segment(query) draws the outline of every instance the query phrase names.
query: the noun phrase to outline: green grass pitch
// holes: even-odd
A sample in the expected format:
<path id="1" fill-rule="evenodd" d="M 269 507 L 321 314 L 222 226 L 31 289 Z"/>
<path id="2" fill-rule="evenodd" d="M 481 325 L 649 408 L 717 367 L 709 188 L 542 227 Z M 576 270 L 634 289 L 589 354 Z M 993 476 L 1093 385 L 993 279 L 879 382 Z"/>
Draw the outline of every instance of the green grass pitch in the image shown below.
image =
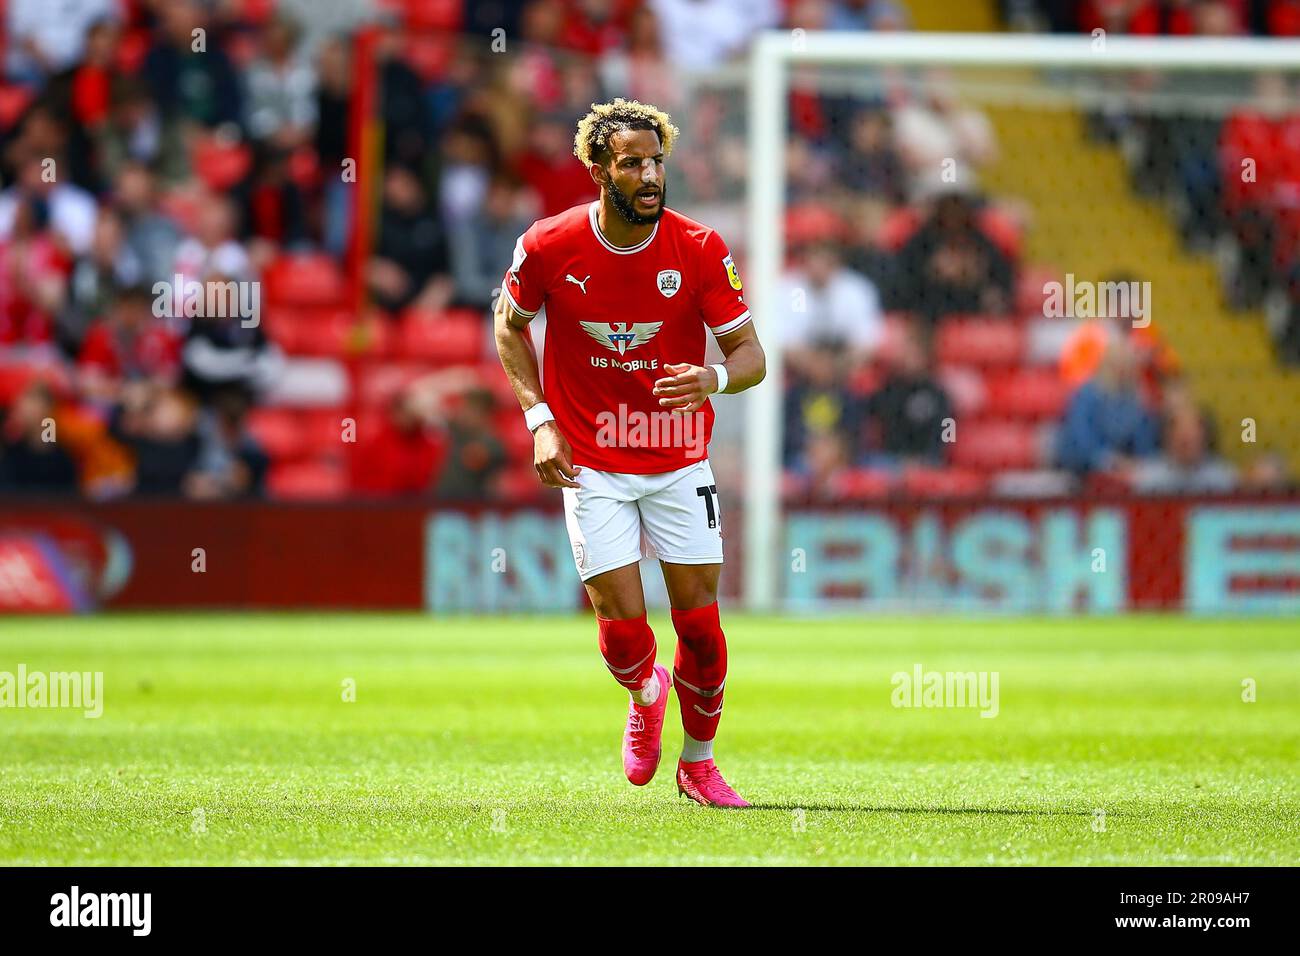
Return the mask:
<path id="1" fill-rule="evenodd" d="M 1294 621 L 1189 620 L 1161 615 L 1102 619 L 775 618 L 724 613 L 732 665 L 717 757 L 730 782 L 759 808 L 727 812 L 698 807 L 677 796 L 672 773 L 682 730 L 672 701 L 660 774 L 644 789 L 625 783 L 618 754 L 626 697 L 602 668 L 591 618 L 434 618 L 416 615 L 144 615 L 0 621 L 0 671 L 103 670 L 105 707 L 100 720 L 67 710 L 0 709 L 0 864 L 951 864 L 1296 864 L 1300 859 L 1300 636 Z M 892 673 L 924 669 L 999 672 L 1000 713 L 990 720 L 969 709 L 904 709 L 891 706 Z M 665 614 L 652 614 L 662 660 L 671 661 L 674 636 Z M 1256 701 L 1241 699 L 1245 679 L 1255 681 Z M 347 679 L 355 681 L 356 701 L 343 701 Z"/>

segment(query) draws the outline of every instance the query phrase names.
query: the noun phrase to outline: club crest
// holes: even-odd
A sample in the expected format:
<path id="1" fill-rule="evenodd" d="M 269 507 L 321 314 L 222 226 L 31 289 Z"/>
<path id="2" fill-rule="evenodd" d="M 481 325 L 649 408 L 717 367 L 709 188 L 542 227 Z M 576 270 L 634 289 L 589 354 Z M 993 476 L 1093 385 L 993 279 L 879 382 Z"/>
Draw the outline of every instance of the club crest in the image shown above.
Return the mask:
<path id="1" fill-rule="evenodd" d="M 680 289 L 681 285 L 681 273 L 676 270 L 663 270 L 658 273 L 657 278 L 657 285 L 659 290 L 666 298 L 670 298 L 676 294 Z"/>

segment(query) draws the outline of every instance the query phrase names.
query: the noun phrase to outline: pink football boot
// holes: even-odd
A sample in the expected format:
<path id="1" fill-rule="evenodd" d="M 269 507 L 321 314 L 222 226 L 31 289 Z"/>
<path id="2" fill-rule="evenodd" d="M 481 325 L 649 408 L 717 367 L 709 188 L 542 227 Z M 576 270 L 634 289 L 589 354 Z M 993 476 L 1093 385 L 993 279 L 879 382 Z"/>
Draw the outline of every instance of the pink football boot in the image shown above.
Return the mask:
<path id="1" fill-rule="evenodd" d="M 658 664 L 653 668 L 660 685 L 660 693 L 654 704 L 644 707 L 631 701 L 623 743 L 623 763 L 627 779 L 636 786 L 644 786 L 653 778 L 659 764 L 662 752 L 661 739 L 663 725 L 671 683 L 671 678 L 666 668 Z"/>
<path id="2" fill-rule="evenodd" d="M 703 805 L 725 808 L 744 808 L 752 806 L 737 794 L 725 781 L 712 758 L 703 761 L 689 762 L 679 761 L 677 771 L 678 792 Z"/>

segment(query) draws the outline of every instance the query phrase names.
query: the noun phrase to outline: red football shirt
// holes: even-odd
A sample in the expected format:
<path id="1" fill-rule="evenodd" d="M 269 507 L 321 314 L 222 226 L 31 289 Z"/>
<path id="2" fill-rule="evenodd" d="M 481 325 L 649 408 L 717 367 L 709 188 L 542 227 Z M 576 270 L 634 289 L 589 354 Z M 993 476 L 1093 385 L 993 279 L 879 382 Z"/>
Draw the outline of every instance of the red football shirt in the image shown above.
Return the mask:
<path id="1" fill-rule="evenodd" d="M 573 450 L 574 464 L 625 474 L 660 474 L 683 468 L 705 457 L 715 415 L 709 402 L 690 417 L 661 407 L 652 391 L 655 380 L 668 376 L 665 364 L 704 364 L 707 326 L 716 336 L 736 330 L 751 319 L 741 294 L 741 282 L 726 245 L 715 231 L 667 208 L 649 237 L 635 247 L 613 247 L 598 230 L 596 201 L 537 222 L 518 239 L 512 263 L 503 280 L 503 292 L 517 311 L 530 316 L 546 307 L 546 332 L 540 371 L 545 399 Z"/>

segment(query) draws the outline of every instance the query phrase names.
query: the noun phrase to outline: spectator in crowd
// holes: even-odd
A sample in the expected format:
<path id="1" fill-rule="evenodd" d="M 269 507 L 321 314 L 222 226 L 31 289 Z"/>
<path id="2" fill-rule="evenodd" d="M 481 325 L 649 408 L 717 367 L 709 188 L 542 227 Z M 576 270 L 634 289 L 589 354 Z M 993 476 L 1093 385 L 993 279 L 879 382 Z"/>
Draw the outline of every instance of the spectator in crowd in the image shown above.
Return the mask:
<path id="1" fill-rule="evenodd" d="M 109 427 L 112 437 L 131 451 L 135 461 L 133 493 L 138 496 L 180 496 L 186 479 L 198 463 L 201 444 L 197 429 L 198 405 L 191 396 L 182 391 L 142 380 L 124 385 L 121 403 L 113 412 Z"/>
<path id="2" fill-rule="evenodd" d="M 72 352 L 80 345 L 92 321 L 106 310 L 113 300 L 118 290 L 140 283 L 143 277 L 142 265 L 124 239 L 122 222 L 114 211 L 106 208 L 99 213 L 91 249 L 74 262 L 68 284 L 66 300 L 59 320 L 60 336 Z"/>
<path id="3" fill-rule="evenodd" d="M 384 143 L 385 165 L 390 166 L 399 165 L 420 170 L 432 151 L 434 133 L 424 97 L 423 85 L 419 77 L 404 61 L 402 55 L 403 35 L 399 30 L 382 32 L 375 48 L 375 55 L 379 65 L 380 111 L 386 132 Z"/>
<path id="4" fill-rule="evenodd" d="M 1167 417 L 1163 426 L 1163 448 L 1159 455 L 1136 463 L 1131 474 L 1130 484 L 1137 492 L 1162 494 L 1228 492 L 1236 486 L 1236 471 L 1224 460 L 1211 452 L 1206 416 L 1191 403 L 1180 403 Z"/>
<path id="5" fill-rule="evenodd" d="M 238 76 L 224 49 L 219 32 L 212 24 L 204 6 L 195 0 L 169 0 L 158 9 L 160 26 L 144 64 L 144 74 L 149 88 L 157 98 L 165 120 L 206 129 L 238 128 L 243 115 L 243 96 Z"/>
<path id="6" fill-rule="evenodd" d="M 70 68 L 82 59 L 88 33 L 97 22 L 113 18 L 118 12 L 118 5 L 112 0 L 61 0 L 54 6 L 47 0 L 9 0 L 5 24 L 6 75 L 15 82 L 36 86 L 45 78 Z"/>
<path id="7" fill-rule="evenodd" d="M 802 348 L 800 374 L 792 383 L 785 396 L 784 450 L 783 457 L 787 467 L 805 470 L 809 467 L 809 450 L 818 436 L 832 432 L 846 436 L 848 452 L 856 458 L 865 448 L 866 409 L 864 399 L 850 388 L 849 378 L 852 365 L 850 354 L 838 339 L 810 341 Z"/>
<path id="8" fill-rule="evenodd" d="M 12 223 L 7 234 L 0 234 L 0 345 L 48 347 L 54 338 L 54 320 L 66 298 L 66 260 L 46 226 L 48 207 L 31 198 L 21 197 L 15 201 Z"/>
<path id="9" fill-rule="evenodd" d="M 1284 293 L 1279 302 L 1276 347 L 1281 361 L 1294 368 L 1300 365 L 1300 262 L 1296 262 L 1289 271 Z"/>
<path id="10" fill-rule="evenodd" d="M 182 144 L 179 128 L 174 124 L 165 124 L 157 102 L 145 84 L 136 76 L 128 76 L 115 83 L 109 122 L 97 128 L 95 137 L 98 168 L 102 180 L 114 190 L 122 190 L 122 181 L 131 166 L 136 164 L 169 182 L 181 182 L 189 173 L 189 156 Z"/>
<path id="11" fill-rule="evenodd" d="M 889 112 L 881 108 L 864 108 L 857 111 L 851 121 L 848 138 L 838 163 L 840 182 L 852 184 L 855 192 L 865 194 L 889 205 L 900 205 L 905 199 L 905 177 L 898 154 L 893 145 L 893 122 Z"/>
<path id="12" fill-rule="evenodd" d="M 778 0 L 648 0 L 660 26 L 660 35 L 669 61 L 674 67 L 689 70 L 705 70 L 719 66 L 743 51 L 754 33 L 779 26 L 781 19 L 781 8 Z"/>
<path id="13" fill-rule="evenodd" d="M 664 68 L 664 53 L 659 24 L 653 9 L 646 5 L 637 5 L 630 14 L 625 48 L 609 50 L 600 63 L 603 88 L 623 91 L 625 98 L 655 103 L 666 109 L 673 109 L 681 100 L 680 79 L 670 70 Z"/>
<path id="14" fill-rule="evenodd" d="M 299 48 L 300 33 L 298 24 L 282 12 L 269 18 L 260 31 L 261 53 L 244 71 L 247 94 L 245 105 L 245 124 L 252 138 L 280 150 L 290 150 L 310 141 L 317 118 L 316 75 L 311 62 L 302 55 Z"/>
<path id="15" fill-rule="evenodd" d="M 366 267 L 368 285 L 377 305 L 396 313 L 414 303 L 423 309 L 438 311 L 447 304 L 453 291 L 446 237 L 423 184 L 414 170 L 395 164 L 388 169 L 384 183 L 384 200 L 380 218 L 379 235 L 375 253 Z"/>
<path id="16" fill-rule="evenodd" d="M 351 224 L 351 193 L 355 186 L 355 177 L 352 182 L 344 182 L 344 160 L 351 158 L 355 164 L 358 157 L 348 157 L 348 118 L 351 100 L 352 64 L 348 45 L 341 37 L 331 37 L 321 45 L 318 56 L 319 83 L 317 88 L 315 146 L 324 182 L 321 230 L 321 240 L 326 250 L 336 257 L 341 257 L 347 249 Z"/>
<path id="17" fill-rule="evenodd" d="M 893 0 L 837 0 L 831 4 L 827 25 L 829 29 L 843 31 L 899 31 L 908 29 L 910 21 L 906 6 Z"/>
<path id="18" fill-rule="evenodd" d="M 902 335 L 893 355 L 890 369 L 882 386 L 870 396 L 866 409 L 877 437 L 876 453 L 872 455 L 871 463 L 892 467 L 915 464 L 941 465 L 946 457 L 945 426 L 953 420 L 953 408 L 947 393 L 932 372 L 930 356 L 919 334 L 910 330 Z"/>
<path id="19" fill-rule="evenodd" d="M 18 177 L 16 182 L 0 193 L 0 242 L 12 236 L 17 209 L 24 202 L 34 203 L 46 211 L 41 220 L 48 223 L 51 236 L 65 255 L 74 256 L 87 253 L 93 240 L 97 209 L 94 198 L 79 186 L 57 180 L 57 161 L 47 154 L 27 152 L 18 161 Z"/>
<path id="20" fill-rule="evenodd" d="M 148 166 L 141 162 L 132 160 L 124 163 L 116 180 L 115 207 L 121 219 L 126 248 L 139 264 L 139 281 L 150 286 L 156 281 L 172 281 L 175 255 L 181 240 L 181 233 L 173 220 L 159 211 L 155 176 Z"/>
<path id="21" fill-rule="evenodd" d="M 494 497 L 496 481 L 507 460 L 505 449 L 495 432 L 493 421 L 496 404 L 493 393 L 480 387 L 469 389 L 448 415 L 445 424 L 447 451 L 443 468 L 436 489 L 438 498 L 449 500 L 480 500 Z"/>
<path id="22" fill-rule="evenodd" d="M 901 307 L 932 321 L 953 313 L 1003 314 L 1010 308 L 1014 280 L 1012 262 L 977 225 L 975 204 L 971 197 L 959 191 L 948 191 L 937 196 L 926 219 L 899 251 L 895 265 L 896 296 Z"/>
<path id="23" fill-rule="evenodd" d="M 464 226 L 484 205 L 494 169 L 499 165 L 494 141 L 489 125 L 479 117 L 469 116 L 452 125 L 444 134 L 442 148 L 442 164 L 439 180 L 438 208 L 443 222 L 451 233 L 458 234 Z"/>
<path id="24" fill-rule="evenodd" d="M 262 496 L 270 459 L 245 427 L 250 404 L 249 392 L 238 387 L 220 389 L 213 397 L 210 407 L 203 410 L 198 421 L 199 451 L 194 467 L 184 478 L 184 491 L 189 498 L 208 500 Z"/>
<path id="25" fill-rule="evenodd" d="M 996 142 L 992 127 L 985 115 L 976 109 L 962 106 L 957 102 L 950 77 L 936 72 L 926 77 L 922 91 L 913 95 L 895 111 L 893 119 L 894 139 L 909 177 L 909 193 L 913 200 L 921 200 L 934 194 L 938 186 L 949 182 L 940 178 L 946 163 L 951 163 L 956 183 L 965 189 L 974 189 L 978 170 L 996 159 Z"/>
<path id="26" fill-rule="evenodd" d="M 417 389 L 403 389 L 394 396 L 377 434 L 361 442 L 352 456 L 351 488 L 355 493 L 371 496 L 423 495 L 429 493 L 446 452 L 446 442 L 431 422 L 429 414 Z"/>
<path id="27" fill-rule="evenodd" d="M 1111 343 L 1123 339 L 1134 352 L 1143 388 L 1148 399 L 1155 399 L 1162 383 L 1174 379 L 1181 371 L 1178 359 L 1152 323 L 1148 312 L 1145 325 L 1135 324 L 1135 315 L 1084 316 L 1078 313 L 1076 324 L 1063 343 L 1058 364 L 1062 380 L 1073 389 L 1093 377 Z M 1126 287 L 1130 289 L 1140 285 L 1135 276 L 1119 272 L 1102 281 L 1101 288 Z M 1149 301 L 1145 306 L 1149 311 Z"/>
<path id="28" fill-rule="evenodd" d="M 528 199 L 508 177 L 496 177 L 490 185 L 485 201 L 473 216 L 458 230 L 456 242 L 451 246 L 451 260 L 455 282 L 457 301 L 470 306 L 485 308 L 492 304 L 493 292 L 500 282 L 503 264 L 511 262 L 515 244 L 534 219 L 525 207 Z"/>
<path id="29" fill-rule="evenodd" d="M 1157 421 L 1142 399 L 1138 387 L 1138 373 L 1135 354 L 1125 340 L 1118 340 L 1109 346 L 1095 376 L 1075 391 L 1067 407 L 1058 437 L 1057 465 L 1080 475 L 1096 472 L 1128 473 L 1136 461 L 1156 454 L 1159 448 L 1159 429 Z"/>
<path id="30" fill-rule="evenodd" d="M 883 317 L 877 289 L 867 278 L 843 265 L 840 246 L 835 240 L 818 240 L 808 244 L 798 266 L 784 277 L 777 300 L 781 309 L 779 329 L 782 337 L 786 365 L 794 377 L 807 374 L 809 365 L 816 360 L 809 351 L 831 344 L 842 350 L 850 367 L 860 366 L 872 358 L 884 335 Z"/>
<path id="31" fill-rule="evenodd" d="M 822 431 L 811 436 L 807 447 L 804 466 L 799 476 L 798 487 L 811 502 L 838 502 L 843 500 L 841 481 L 848 472 L 851 465 L 850 438 L 843 433 L 834 431 Z"/>
<path id="32" fill-rule="evenodd" d="M 179 373 L 181 341 L 167 321 L 153 314 L 154 296 L 149 287 L 138 285 L 121 290 L 105 315 L 91 326 L 81 346 L 77 367 L 79 391 L 88 401 L 112 405 L 119 401 L 123 384 L 136 381 L 149 381 L 164 385 L 175 385 Z"/>
<path id="33" fill-rule="evenodd" d="M 1263 450 L 1248 461 L 1240 476 L 1240 485 L 1243 490 L 1264 493 L 1288 490 L 1297 486 L 1284 457 L 1277 450 Z"/>
<path id="34" fill-rule="evenodd" d="M 541 204 L 540 215 L 544 217 L 554 216 L 579 203 L 595 199 L 599 191 L 584 168 L 574 159 L 573 150 L 572 117 L 565 113 L 539 117 L 531 128 L 528 146 L 516 160 L 515 171 L 519 178 L 539 196 Z"/>
<path id="35" fill-rule="evenodd" d="M 27 386 L 13 403 L 5 417 L 0 438 L 0 490 L 9 493 L 63 494 L 75 492 L 77 485 L 77 471 L 75 463 L 65 446 L 59 443 L 55 415 L 55 397 L 49 385 L 38 381 Z"/>
<path id="36" fill-rule="evenodd" d="M 235 204 L 225 196 L 209 195 L 204 198 L 197 215 L 194 234 L 183 239 L 175 251 L 171 272 L 166 278 L 174 282 L 174 275 L 180 275 L 182 283 L 192 280 L 203 282 L 216 274 L 242 281 L 251 278 L 253 267 L 249 253 L 238 240 L 239 212 Z M 172 314 L 184 314 L 177 306 Z M 179 300 L 183 289 L 174 290 Z"/>
<path id="37" fill-rule="evenodd" d="M 300 250 L 308 247 L 310 230 L 306 196 L 290 175 L 291 152 L 265 142 L 254 150 L 253 172 L 248 189 L 248 244 L 251 261 L 263 266 L 280 250 Z"/>
<path id="38" fill-rule="evenodd" d="M 261 322 L 248 327 L 242 317 L 234 315 L 220 316 L 201 315 L 191 320 L 182 349 L 182 384 L 192 395 L 205 402 L 211 399 L 216 393 L 229 387 L 237 387 L 252 397 L 263 393 L 276 382 L 284 367 L 284 357 L 279 347 L 267 337 Z M 217 275 L 211 281 L 219 284 L 223 279 Z"/>

